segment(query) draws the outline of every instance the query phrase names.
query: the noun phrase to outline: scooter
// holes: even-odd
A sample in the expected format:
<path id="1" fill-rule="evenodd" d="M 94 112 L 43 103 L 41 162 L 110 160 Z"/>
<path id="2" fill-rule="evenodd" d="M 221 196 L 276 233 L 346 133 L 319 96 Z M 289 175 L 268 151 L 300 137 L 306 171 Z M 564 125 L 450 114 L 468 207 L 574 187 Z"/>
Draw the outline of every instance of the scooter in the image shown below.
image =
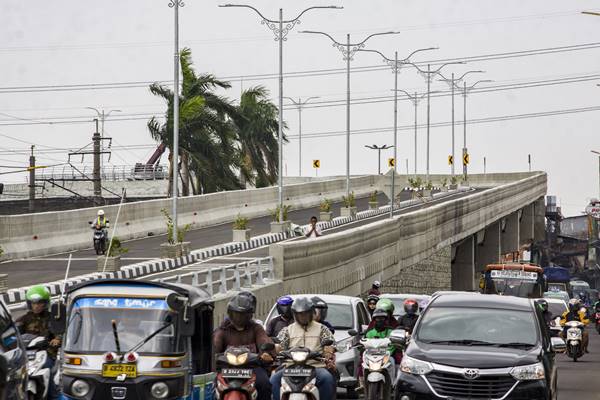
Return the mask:
<path id="1" fill-rule="evenodd" d="M 362 364 L 364 373 L 365 385 L 365 394 L 366 400 L 389 400 L 391 397 L 393 381 L 395 383 L 396 369 L 395 363 L 389 348 L 391 341 L 386 338 L 384 339 L 362 339 L 361 342 L 365 350 L 363 354 L 363 360 Z"/>
<path id="2" fill-rule="evenodd" d="M 567 349 L 566 354 L 576 362 L 584 353 L 583 344 L 582 346 L 583 332 L 584 324 L 578 321 L 570 321 L 565 323 L 568 328 L 566 334 L 566 343 Z"/>
<path id="3" fill-rule="evenodd" d="M 224 353 L 217 356 L 216 398 L 223 400 L 252 400 L 257 398 L 257 391 L 255 387 L 256 380 L 256 376 L 253 369 L 261 364 L 259 354 L 251 353 L 249 349 L 245 347 L 232 347 Z M 265 352 L 274 350 L 274 345 L 270 343 L 261 346 L 260 350 Z"/>
<path id="4" fill-rule="evenodd" d="M 46 363 L 49 357 L 47 351 L 49 344 L 45 337 L 25 333 L 22 337 L 26 347 L 28 361 L 27 365 L 28 379 L 27 389 L 28 399 L 37 400 L 42 400 L 47 398 L 51 369 L 46 367 Z"/>
<path id="5" fill-rule="evenodd" d="M 99 224 L 95 224 L 93 227 L 94 231 L 93 236 L 94 249 L 97 255 L 104 255 L 106 251 L 107 235 L 106 229 Z M 92 224 L 91 220 L 88 224 Z"/>

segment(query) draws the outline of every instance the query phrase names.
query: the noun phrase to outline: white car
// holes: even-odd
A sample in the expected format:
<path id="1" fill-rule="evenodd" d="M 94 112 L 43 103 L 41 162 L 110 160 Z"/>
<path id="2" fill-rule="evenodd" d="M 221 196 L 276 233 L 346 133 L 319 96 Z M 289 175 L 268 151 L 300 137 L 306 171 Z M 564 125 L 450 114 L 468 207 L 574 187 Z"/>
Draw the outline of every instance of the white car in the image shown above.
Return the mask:
<path id="1" fill-rule="evenodd" d="M 548 309 L 553 317 L 553 326 L 551 322 L 550 330 L 557 336 L 559 335 L 563 328 L 560 325 L 560 321 L 562 314 L 566 311 L 568 311 L 568 307 L 564 300 L 557 298 L 545 298 L 548 304 Z"/>

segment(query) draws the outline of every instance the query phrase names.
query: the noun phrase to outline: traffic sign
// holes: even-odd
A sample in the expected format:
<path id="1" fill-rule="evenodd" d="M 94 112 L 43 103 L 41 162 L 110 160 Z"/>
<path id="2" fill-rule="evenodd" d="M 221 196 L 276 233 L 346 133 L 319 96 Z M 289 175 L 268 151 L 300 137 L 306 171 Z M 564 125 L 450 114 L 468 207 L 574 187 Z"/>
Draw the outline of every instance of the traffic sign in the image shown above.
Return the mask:
<path id="1" fill-rule="evenodd" d="M 448 158 L 448 163 L 449 165 L 453 165 L 454 161 L 454 157 L 451 155 L 449 155 Z"/>
<path id="2" fill-rule="evenodd" d="M 465 165 L 465 166 L 469 164 L 469 162 L 470 158 L 468 153 L 467 153 L 463 155 L 463 165 Z"/>
<path id="3" fill-rule="evenodd" d="M 320 168 L 320 160 L 313 160 L 313 168 L 317 169 Z"/>
<path id="4" fill-rule="evenodd" d="M 388 158 L 388 167 L 394 167 L 395 165 L 395 159 L 393 158 Z"/>
<path id="5" fill-rule="evenodd" d="M 595 204 L 590 204 L 587 206 L 585 211 L 587 215 L 589 215 L 594 218 L 596 219 L 600 219 L 600 203 L 593 203 Z"/>

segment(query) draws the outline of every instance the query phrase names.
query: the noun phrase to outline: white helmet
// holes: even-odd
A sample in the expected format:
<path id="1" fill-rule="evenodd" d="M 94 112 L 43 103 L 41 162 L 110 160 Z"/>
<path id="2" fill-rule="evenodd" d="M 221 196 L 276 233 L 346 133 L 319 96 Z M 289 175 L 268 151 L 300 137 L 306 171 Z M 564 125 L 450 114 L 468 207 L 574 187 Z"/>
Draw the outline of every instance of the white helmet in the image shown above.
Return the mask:
<path id="1" fill-rule="evenodd" d="M 373 282 L 373 286 L 377 288 L 380 288 L 381 286 L 381 282 L 376 280 L 376 281 Z"/>
<path id="2" fill-rule="evenodd" d="M 105 212 L 104 214 L 104 210 L 100 209 L 99 211 L 98 209 L 97 215 L 100 216 L 104 216 Z"/>

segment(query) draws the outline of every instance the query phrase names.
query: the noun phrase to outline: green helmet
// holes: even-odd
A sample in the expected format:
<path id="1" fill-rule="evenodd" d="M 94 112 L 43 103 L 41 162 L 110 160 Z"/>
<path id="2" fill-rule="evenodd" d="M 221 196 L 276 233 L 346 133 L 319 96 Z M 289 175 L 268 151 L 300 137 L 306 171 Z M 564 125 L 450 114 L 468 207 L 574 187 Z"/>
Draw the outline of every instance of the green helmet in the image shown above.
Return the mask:
<path id="1" fill-rule="evenodd" d="M 383 298 L 378 301 L 376 305 L 376 309 L 380 309 L 385 311 L 388 313 L 393 313 L 395 309 L 395 307 L 393 303 L 390 299 L 386 298 Z"/>
<path id="2" fill-rule="evenodd" d="M 47 288 L 41 285 L 37 285 L 32 287 L 27 290 L 26 295 L 26 299 L 28 304 L 42 302 L 49 303 L 50 299 L 50 294 Z"/>

